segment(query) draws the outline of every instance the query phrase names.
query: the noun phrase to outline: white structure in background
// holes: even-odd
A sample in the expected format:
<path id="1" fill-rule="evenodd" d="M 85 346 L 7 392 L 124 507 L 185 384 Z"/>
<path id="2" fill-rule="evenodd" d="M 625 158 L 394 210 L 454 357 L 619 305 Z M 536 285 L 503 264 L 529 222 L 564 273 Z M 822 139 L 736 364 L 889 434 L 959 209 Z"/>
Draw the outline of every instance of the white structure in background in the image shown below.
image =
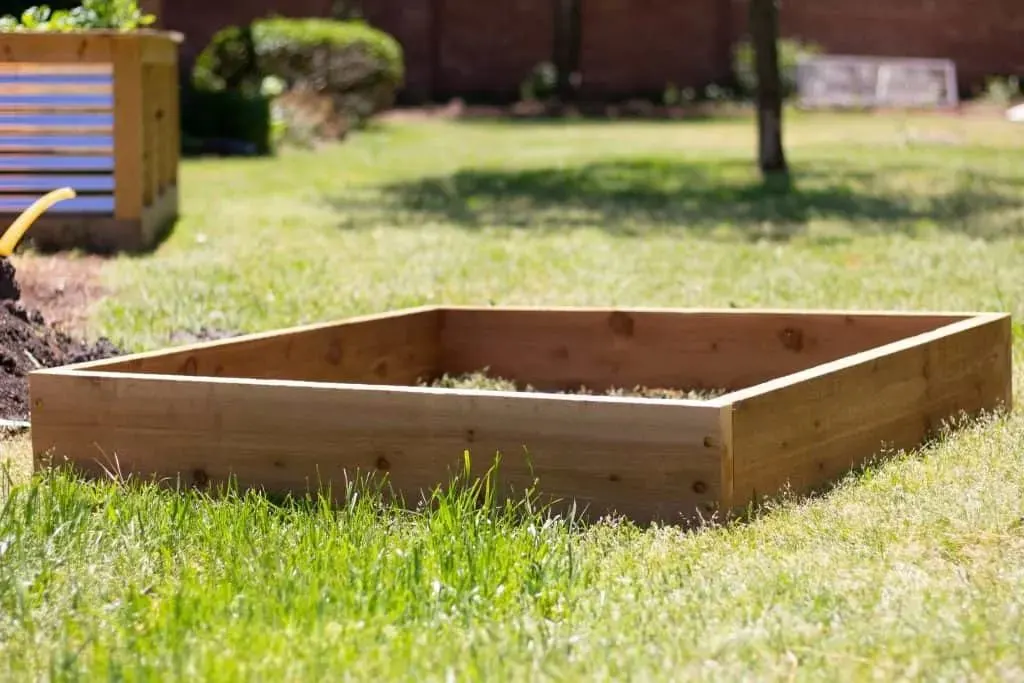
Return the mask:
<path id="1" fill-rule="evenodd" d="M 950 60 L 851 56 L 845 55 L 811 55 L 800 59 L 797 68 L 797 81 L 800 103 L 804 107 L 864 108 L 881 107 L 906 108 L 956 108 L 959 102 L 955 64 Z"/>
<path id="2" fill-rule="evenodd" d="M 1012 122 L 1024 123 L 1024 103 L 1007 109 L 1006 115 L 1007 119 Z"/>

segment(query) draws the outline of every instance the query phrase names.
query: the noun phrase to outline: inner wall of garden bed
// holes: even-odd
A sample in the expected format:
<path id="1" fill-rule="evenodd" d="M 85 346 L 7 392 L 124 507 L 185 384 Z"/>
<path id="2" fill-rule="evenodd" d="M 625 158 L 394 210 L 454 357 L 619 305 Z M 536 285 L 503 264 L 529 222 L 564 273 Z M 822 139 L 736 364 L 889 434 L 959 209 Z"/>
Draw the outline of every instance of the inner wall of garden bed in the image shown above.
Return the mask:
<path id="1" fill-rule="evenodd" d="M 519 492 L 536 484 L 549 500 L 570 501 L 593 512 L 648 520 L 712 514 L 788 484 L 803 488 L 833 477 L 876 451 L 883 441 L 910 448 L 951 413 L 995 408 L 1009 399 L 1009 316 L 998 314 L 628 309 L 430 307 L 252 335 L 36 372 L 30 376 L 35 457 L 64 456 L 88 473 L 101 475 L 112 470 L 165 477 L 201 486 L 232 479 L 241 486 L 290 493 L 350 480 L 354 472 L 385 475 L 393 492 L 416 499 L 461 469 L 464 451 L 472 454 L 475 474 L 483 474 L 501 452 L 500 480 Z M 782 394 L 782 403 L 762 403 L 760 398 Z M 796 398 L 785 393 L 790 385 L 802 387 Z"/>

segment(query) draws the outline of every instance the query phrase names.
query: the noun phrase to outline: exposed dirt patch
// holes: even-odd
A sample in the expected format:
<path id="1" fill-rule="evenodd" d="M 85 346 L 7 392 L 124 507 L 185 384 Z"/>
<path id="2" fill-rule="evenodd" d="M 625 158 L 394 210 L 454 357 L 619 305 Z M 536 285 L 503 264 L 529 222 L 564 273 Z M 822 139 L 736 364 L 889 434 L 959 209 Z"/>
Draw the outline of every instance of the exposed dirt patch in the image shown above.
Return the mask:
<path id="1" fill-rule="evenodd" d="M 28 308 L 39 310 L 49 323 L 73 335 L 83 335 L 92 305 L 105 294 L 100 277 L 103 261 L 100 257 L 87 256 L 72 258 L 61 256 L 16 256 L 10 262 L 0 261 L 0 271 L 4 271 L 12 265 L 17 268 L 17 282 L 20 287 L 20 301 Z M 0 280 L 0 299 L 19 300 L 19 296 L 7 296 L 8 291 Z"/>
<path id="2" fill-rule="evenodd" d="M 91 306 L 105 293 L 99 278 L 104 259 L 90 256 L 84 257 L 17 255 L 10 259 L 0 258 L 0 419 L 27 420 L 30 414 L 28 376 L 34 370 L 120 356 L 124 352 L 105 337 L 92 342 L 84 339 Z M 171 344 L 185 344 L 233 337 L 240 333 L 215 329 L 202 328 L 198 330 L 174 332 L 170 337 Z"/>
<path id="3" fill-rule="evenodd" d="M 439 378 L 426 382 L 421 382 L 420 386 L 442 388 L 541 393 L 553 393 L 583 395 L 594 395 L 598 393 L 586 387 L 580 387 L 570 390 L 555 392 L 541 392 L 529 384 L 519 385 L 514 381 L 489 375 L 488 369 L 460 375 L 444 375 Z M 727 390 L 719 389 L 694 389 L 643 387 L 638 386 L 631 389 L 625 388 L 613 388 L 601 393 L 607 396 L 617 396 L 641 398 L 666 399 L 709 400 L 725 394 Z"/>
<path id="4" fill-rule="evenodd" d="M 54 367 L 120 355 L 121 351 L 105 337 L 91 343 L 73 337 L 69 331 L 78 327 L 84 322 L 88 307 L 99 293 L 97 274 L 98 264 L 89 259 L 29 258 L 18 259 L 17 270 L 14 260 L 0 259 L 0 418 L 22 420 L 29 418 L 28 374 L 37 369 Z M 48 322 L 43 311 L 49 312 L 55 319 Z"/>

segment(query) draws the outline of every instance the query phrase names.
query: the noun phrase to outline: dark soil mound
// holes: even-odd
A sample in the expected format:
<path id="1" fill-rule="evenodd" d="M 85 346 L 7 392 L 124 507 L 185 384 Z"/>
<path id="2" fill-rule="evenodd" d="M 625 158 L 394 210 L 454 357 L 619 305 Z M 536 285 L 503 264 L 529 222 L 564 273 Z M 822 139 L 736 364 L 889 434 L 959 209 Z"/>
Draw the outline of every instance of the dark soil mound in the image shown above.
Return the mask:
<path id="1" fill-rule="evenodd" d="M 16 273 L 15 268 L 9 260 L 4 258 L 0 258 L 0 300 L 9 300 L 16 301 L 20 299 L 21 295 L 21 289 L 16 279 Z"/>
<path id="2" fill-rule="evenodd" d="M 6 259 L 0 258 L 0 419 L 26 420 L 29 416 L 28 374 L 34 370 L 118 356 L 123 352 L 105 338 L 91 344 L 73 338 L 58 328 L 48 325 L 39 311 L 27 309 L 19 303 L 20 289 L 15 278 L 15 267 Z"/>

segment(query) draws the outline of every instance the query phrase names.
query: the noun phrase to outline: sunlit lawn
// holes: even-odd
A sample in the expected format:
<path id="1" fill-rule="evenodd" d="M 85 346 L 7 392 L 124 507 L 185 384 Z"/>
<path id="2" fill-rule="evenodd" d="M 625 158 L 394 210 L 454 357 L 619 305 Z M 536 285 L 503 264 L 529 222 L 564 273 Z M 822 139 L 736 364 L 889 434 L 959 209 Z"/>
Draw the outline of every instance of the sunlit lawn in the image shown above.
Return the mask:
<path id="1" fill-rule="evenodd" d="M 408 513 L 378 506 L 371 495 L 336 513 L 313 504 L 276 508 L 255 496 L 214 502 L 187 495 L 42 476 L 19 488 L 0 515 L 0 670 L 13 677 L 224 680 L 785 679 L 1024 679 L 1024 421 L 1017 412 L 957 432 L 927 450 L 897 458 L 850 479 L 823 497 L 777 505 L 748 524 L 692 532 L 608 522 L 591 527 L 472 508 L 454 492 L 434 512 Z M 154 256 L 113 261 L 104 272 L 112 292 L 95 315 L 95 330 L 137 349 L 165 346 L 172 331 L 208 327 L 247 332 L 428 303 L 1007 310 L 1020 317 L 1024 284 L 1024 126 L 938 117 L 802 116 L 790 119 L 786 140 L 794 175 L 790 191 L 763 186 L 752 164 L 753 122 L 554 124 L 443 123 L 388 124 L 320 152 L 287 152 L 279 160 L 193 160 L 182 168 L 183 222 Z"/>

